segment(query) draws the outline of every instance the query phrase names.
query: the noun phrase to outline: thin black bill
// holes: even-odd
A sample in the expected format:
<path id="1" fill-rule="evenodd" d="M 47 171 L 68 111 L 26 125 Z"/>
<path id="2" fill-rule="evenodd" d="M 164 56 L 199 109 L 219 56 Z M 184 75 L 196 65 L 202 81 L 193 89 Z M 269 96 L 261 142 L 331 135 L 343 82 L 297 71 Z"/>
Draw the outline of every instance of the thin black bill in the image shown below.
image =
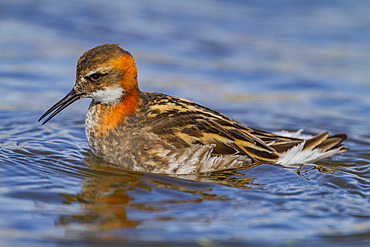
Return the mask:
<path id="1" fill-rule="evenodd" d="M 42 115 L 38 121 L 39 122 L 48 115 L 49 115 L 46 119 L 42 124 L 43 125 L 49 121 L 52 118 L 64 109 L 76 101 L 82 98 L 83 98 L 83 94 L 77 94 L 73 88 L 66 96 L 54 105 Z"/>

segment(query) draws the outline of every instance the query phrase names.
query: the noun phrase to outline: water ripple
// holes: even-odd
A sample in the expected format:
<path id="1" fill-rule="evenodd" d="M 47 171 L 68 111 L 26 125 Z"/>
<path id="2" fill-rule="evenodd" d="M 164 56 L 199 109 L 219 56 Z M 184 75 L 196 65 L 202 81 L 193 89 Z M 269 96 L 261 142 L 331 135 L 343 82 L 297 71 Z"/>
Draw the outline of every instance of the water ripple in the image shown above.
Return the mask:
<path id="1" fill-rule="evenodd" d="M 3 245 L 31 245 L 39 246 L 62 245 L 185 245 L 212 246 L 249 245 L 308 246 L 369 245 L 370 233 L 370 180 L 369 92 L 369 1 L 324 3 L 312 1 L 298 4 L 293 1 L 215 1 L 209 2 L 191 1 L 92 1 L 88 2 L 62 1 L 38 1 L 36 5 L 27 1 L 4 1 L 1 6 L 0 67 L 0 215 L 0 240 Z M 135 56 L 139 69 L 140 87 L 144 90 L 168 93 L 204 104 L 250 126 L 270 131 L 305 129 L 309 135 L 328 129 L 333 133 L 347 133 L 349 151 L 314 164 L 286 167 L 273 164 L 256 164 L 242 169 L 195 175 L 170 176 L 126 171 L 95 156 L 89 150 L 84 132 L 84 118 L 89 101 L 85 100 L 74 104 L 43 127 L 37 122 L 38 116 L 72 88 L 76 60 L 84 50 L 105 42 L 119 43 Z"/>

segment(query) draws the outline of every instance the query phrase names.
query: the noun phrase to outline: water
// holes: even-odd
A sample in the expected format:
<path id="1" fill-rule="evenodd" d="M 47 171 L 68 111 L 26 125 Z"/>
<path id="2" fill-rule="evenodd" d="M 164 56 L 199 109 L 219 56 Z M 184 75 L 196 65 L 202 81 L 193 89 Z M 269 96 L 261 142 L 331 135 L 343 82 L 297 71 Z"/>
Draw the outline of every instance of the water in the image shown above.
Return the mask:
<path id="1" fill-rule="evenodd" d="M 370 113 L 370 5 L 368 1 L 305 2 L 287 1 L 187 1 L 183 3 L 171 1 L 68 1 L 1 1 L 0 9 L 0 246 L 57 246 L 71 244 L 79 246 L 102 245 L 154 245 L 163 246 L 182 245 L 219 246 L 235 244 L 289 246 L 336 245 L 370 245 L 370 136 L 369 131 Z M 310 135 L 327 129 L 334 133 L 348 133 L 349 139 L 344 143 L 351 149 L 347 152 L 311 165 L 299 167 L 259 164 L 240 170 L 193 176 L 169 176 L 139 173 L 117 169 L 90 154 L 84 132 L 84 120 L 89 100 L 75 103 L 43 127 L 37 121 L 39 116 L 70 90 L 74 82 L 74 72 L 77 59 L 87 49 L 106 42 L 118 43 L 133 54 L 138 64 L 141 90 L 161 92 L 190 99 L 215 109 L 249 126 L 271 131 L 304 129 Z"/>

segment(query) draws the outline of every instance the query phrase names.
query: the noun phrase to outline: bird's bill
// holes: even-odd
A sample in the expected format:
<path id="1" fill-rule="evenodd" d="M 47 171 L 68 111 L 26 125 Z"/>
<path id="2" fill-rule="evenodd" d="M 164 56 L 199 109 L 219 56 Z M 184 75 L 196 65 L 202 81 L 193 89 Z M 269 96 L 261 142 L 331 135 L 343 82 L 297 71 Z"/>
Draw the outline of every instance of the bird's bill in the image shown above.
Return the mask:
<path id="1" fill-rule="evenodd" d="M 73 88 L 66 96 L 54 105 L 42 115 L 38 121 L 40 122 L 40 121 L 48 115 L 49 115 L 48 118 L 46 118 L 42 124 L 43 125 L 49 121 L 52 118 L 64 109 L 76 101 L 82 98 L 83 98 L 84 94 L 77 94 Z"/>

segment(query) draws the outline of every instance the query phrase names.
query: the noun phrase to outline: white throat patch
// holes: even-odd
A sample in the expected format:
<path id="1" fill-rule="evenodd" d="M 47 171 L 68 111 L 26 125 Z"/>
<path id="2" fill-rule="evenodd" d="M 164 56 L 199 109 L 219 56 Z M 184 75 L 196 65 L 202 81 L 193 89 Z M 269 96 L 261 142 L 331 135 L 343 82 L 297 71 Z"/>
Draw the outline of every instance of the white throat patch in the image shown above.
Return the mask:
<path id="1" fill-rule="evenodd" d="M 121 98 L 124 94 L 124 90 L 122 87 L 118 86 L 115 88 L 107 88 L 103 90 L 100 90 L 91 94 L 92 99 L 93 98 L 96 103 L 107 104 L 113 104 L 118 103 Z"/>

